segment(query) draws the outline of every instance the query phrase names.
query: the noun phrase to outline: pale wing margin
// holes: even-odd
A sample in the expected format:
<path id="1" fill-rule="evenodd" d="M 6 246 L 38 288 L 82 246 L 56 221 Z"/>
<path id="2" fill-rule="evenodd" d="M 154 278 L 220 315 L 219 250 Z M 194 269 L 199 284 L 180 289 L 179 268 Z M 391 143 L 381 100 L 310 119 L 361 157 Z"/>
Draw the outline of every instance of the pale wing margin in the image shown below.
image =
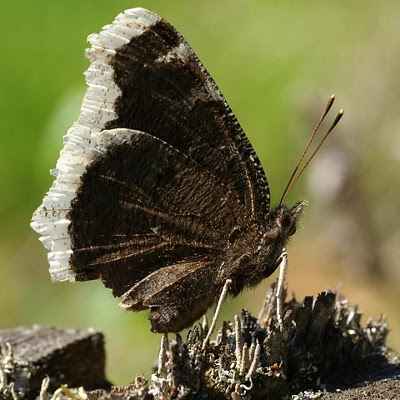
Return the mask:
<path id="1" fill-rule="evenodd" d="M 75 280 L 74 272 L 70 269 L 71 247 L 71 239 L 68 232 L 70 222 L 67 217 L 71 202 L 76 196 L 77 191 L 81 183 L 81 176 L 87 166 L 96 156 L 96 145 L 99 133 L 104 129 L 107 122 L 114 120 L 117 116 L 114 109 L 115 100 L 121 95 L 121 91 L 112 79 L 113 69 L 109 62 L 110 58 L 119 47 L 129 42 L 133 37 L 141 34 L 145 29 L 159 21 L 160 17 L 149 11 L 141 8 L 133 8 L 118 15 L 112 24 L 105 26 L 99 34 L 92 34 L 87 38 L 92 47 L 85 52 L 91 63 L 85 74 L 88 87 L 81 108 L 79 117 L 64 137 L 64 147 L 61 151 L 56 167 L 51 172 L 55 179 L 42 203 L 33 215 L 31 227 L 41 235 L 40 239 L 44 246 L 50 250 L 48 256 L 51 277 L 53 281 Z"/>

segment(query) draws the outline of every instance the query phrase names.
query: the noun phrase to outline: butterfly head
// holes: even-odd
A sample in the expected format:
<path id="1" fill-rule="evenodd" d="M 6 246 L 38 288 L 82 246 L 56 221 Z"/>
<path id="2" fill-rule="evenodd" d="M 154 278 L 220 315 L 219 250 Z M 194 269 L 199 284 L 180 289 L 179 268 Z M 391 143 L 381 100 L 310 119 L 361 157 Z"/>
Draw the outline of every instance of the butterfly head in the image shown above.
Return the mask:
<path id="1" fill-rule="evenodd" d="M 303 208 L 306 203 L 305 201 L 300 201 L 290 208 L 282 204 L 278 206 L 268 215 L 267 228 L 264 233 L 262 241 L 264 250 L 264 257 L 269 260 L 266 273 L 266 277 L 271 274 L 276 266 L 274 263 L 276 259 L 278 259 L 290 236 L 294 235 L 296 231 L 298 223 L 302 213 Z"/>
<path id="2" fill-rule="evenodd" d="M 301 216 L 303 208 L 306 203 L 305 201 L 300 201 L 290 208 L 288 208 L 284 205 L 277 207 L 270 215 L 270 224 L 271 228 L 275 226 L 276 233 L 283 238 L 287 238 L 295 233 L 297 228 L 297 223 Z"/>

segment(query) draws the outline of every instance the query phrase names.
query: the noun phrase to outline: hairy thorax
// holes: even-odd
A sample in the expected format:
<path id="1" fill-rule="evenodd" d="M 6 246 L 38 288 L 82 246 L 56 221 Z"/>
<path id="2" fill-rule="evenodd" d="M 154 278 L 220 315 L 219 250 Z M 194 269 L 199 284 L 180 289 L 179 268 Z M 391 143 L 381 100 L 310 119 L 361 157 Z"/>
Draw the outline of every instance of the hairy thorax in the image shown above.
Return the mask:
<path id="1" fill-rule="evenodd" d="M 294 234 L 296 230 L 297 221 L 304 203 L 300 202 L 295 204 L 291 209 L 283 205 L 279 206 L 272 211 L 267 222 L 267 226 L 261 229 L 251 224 L 245 228 L 237 228 L 233 229 L 230 235 L 227 250 L 227 262 L 225 262 L 223 267 L 224 273 L 221 281 L 228 278 L 232 279 L 231 293 L 235 296 L 241 292 L 245 287 L 255 286 L 275 271 L 279 264 L 279 259 L 290 236 Z"/>

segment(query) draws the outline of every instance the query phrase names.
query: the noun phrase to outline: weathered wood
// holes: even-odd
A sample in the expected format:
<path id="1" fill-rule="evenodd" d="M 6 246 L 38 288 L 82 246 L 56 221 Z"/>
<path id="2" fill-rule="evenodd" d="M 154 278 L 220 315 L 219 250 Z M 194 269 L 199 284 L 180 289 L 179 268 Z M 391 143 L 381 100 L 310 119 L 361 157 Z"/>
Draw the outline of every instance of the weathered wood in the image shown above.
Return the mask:
<path id="1" fill-rule="evenodd" d="M 325 390 L 317 391 L 308 391 L 300 392 L 296 395 L 286 398 L 294 400 L 390 400 L 396 400 L 400 399 L 400 379 L 397 377 L 384 379 L 376 382 L 366 382 L 359 387 L 340 390 L 340 389 L 330 392 Z M 135 383 L 122 388 L 112 388 L 112 391 L 99 390 L 87 393 L 89 400 L 130 400 L 134 399 L 151 400 L 155 399 L 146 380 L 142 379 Z M 249 399 L 260 398 L 257 394 L 251 397 L 249 395 L 245 398 Z M 186 397 L 193 399 L 202 398 L 192 394 L 193 395 Z M 241 397 L 230 396 L 233 400 L 240 399 Z"/>
<path id="2" fill-rule="evenodd" d="M 203 352 L 202 345 L 206 333 L 201 326 L 196 327 L 189 333 L 187 341 L 183 341 L 179 335 L 167 345 L 160 358 L 161 364 L 149 383 L 141 378 L 125 388 L 115 388 L 111 392 L 97 391 L 89 393 L 89 400 L 108 399 L 119 400 L 132 399 L 206 398 L 217 399 L 231 398 L 262 399 L 280 399 L 286 396 L 294 396 L 298 399 L 356 399 L 373 398 L 370 393 L 375 393 L 378 400 L 381 395 L 400 394 L 400 364 L 389 357 L 385 343 L 387 332 L 386 320 L 382 319 L 375 323 L 368 322 L 366 326 L 360 325 L 361 314 L 344 299 L 331 292 L 322 293 L 315 299 L 307 296 L 302 304 L 293 299 L 283 304 L 283 326 L 277 323 L 275 288 L 274 284 L 257 319 L 244 310 L 239 318 L 235 318 L 235 323 L 224 322 L 215 342 L 211 342 Z M 369 393 L 369 397 L 365 397 L 364 393 Z"/>
<path id="3" fill-rule="evenodd" d="M 47 374 L 51 378 L 49 390 L 53 392 L 63 383 L 73 387 L 83 386 L 88 388 L 106 387 L 107 383 L 104 375 L 105 361 L 104 339 L 102 334 L 93 330 L 83 331 L 40 326 L 22 327 L 0 331 L 0 342 L 2 350 L 2 355 L 0 364 L 4 381 L 1 390 L 6 397 L 11 395 L 10 383 L 14 382 L 13 388 L 17 396 L 32 399 L 38 396 L 43 380 Z"/>
<path id="4" fill-rule="evenodd" d="M 333 400 L 377 398 L 395 398 L 400 392 L 400 362 L 390 358 L 385 342 L 388 330 L 385 319 L 361 326 L 361 314 L 344 299 L 331 292 L 321 293 L 315 300 L 308 296 L 302 303 L 293 298 L 283 304 L 283 323 L 279 326 L 276 315 L 276 285 L 272 285 L 258 318 L 254 318 L 245 310 L 231 322 L 223 322 L 216 339 L 203 348 L 208 329 L 206 324 L 195 326 L 184 341 L 179 335 L 171 341 L 164 337 L 159 359 L 160 364 L 149 382 L 142 377 L 136 378 L 135 382 L 123 388 L 99 389 L 83 393 L 90 400 L 108 399 L 113 400 L 143 399 L 147 400 L 176 399 L 240 399 L 280 399 L 288 395 L 300 400 L 316 398 Z M 24 388 L 19 382 L 28 382 L 30 398 L 39 393 L 40 379 L 49 374 L 51 383 L 50 392 L 62 383 L 74 386 L 104 385 L 104 350 L 102 346 L 102 336 L 97 333 L 60 330 L 42 327 L 43 334 L 39 344 L 22 328 L 0 333 L 0 340 L 11 342 L 14 350 L 13 365 L 27 366 L 23 373 L 7 374 Z M 82 395 L 67 393 L 64 389 L 60 396 L 82 399 Z M 27 380 L 26 374 L 35 365 L 35 379 Z M 69 344 L 69 340 L 73 343 L 87 343 L 81 347 Z M 3 370 L 8 357 L 2 357 Z M 97 350 L 93 343 L 101 344 L 101 350 Z M 12 397 L 9 389 L 8 397 Z"/>

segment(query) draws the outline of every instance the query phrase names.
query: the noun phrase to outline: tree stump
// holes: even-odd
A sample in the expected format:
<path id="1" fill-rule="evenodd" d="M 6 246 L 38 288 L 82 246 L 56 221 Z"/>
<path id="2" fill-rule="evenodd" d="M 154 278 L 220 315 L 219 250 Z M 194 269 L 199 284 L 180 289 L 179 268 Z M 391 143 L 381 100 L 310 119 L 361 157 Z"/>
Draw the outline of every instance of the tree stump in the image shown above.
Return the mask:
<path id="1" fill-rule="evenodd" d="M 40 326 L 22 327 L 0 331 L 0 340 L 2 351 L 0 367 L 1 380 L 1 391 L 4 396 L 12 398 L 12 391 L 18 398 L 35 399 L 39 394 L 43 380 L 46 376 L 50 377 L 49 391 L 53 392 L 63 384 L 67 383 L 72 387 L 83 386 L 89 388 L 109 387 L 110 385 L 105 378 L 105 360 L 104 339 L 102 334 L 93 330 L 83 331 Z"/>
<path id="2" fill-rule="evenodd" d="M 0 340 L 3 344 L 1 391 L 3 398 L 23 398 L 32 399 L 38 396 L 43 378 L 48 374 L 51 384 L 47 388 L 47 380 L 43 384 L 40 396 L 43 400 L 64 383 L 70 388 L 82 386 L 87 390 L 76 391 L 60 387 L 55 397 L 95 400 L 102 399 L 122 400 L 136 399 L 281 399 L 285 397 L 295 399 L 400 399 L 400 362 L 392 357 L 385 343 L 388 331 L 385 318 L 361 326 L 361 314 L 344 299 L 333 292 L 323 292 L 314 299 L 307 296 L 302 303 L 293 298 L 283 303 L 283 323 L 279 324 L 276 317 L 276 285 L 273 283 L 258 318 L 253 317 L 245 310 L 231 322 L 223 322 L 215 340 L 204 346 L 204 339 L 208 331 L 207 322 L 194 326 L 184 341 L 179 334 L 171 341 L 164 335 L 161 346 L 158 367 L 149 381 L 139 376 L 134 383 L 122 388 L 109 387 L 104 375 L 104 362 L 105 358 L 102 334 L 92 331 L 84 332 L 43 327 L 19 328 L 0 332 Z"/>

